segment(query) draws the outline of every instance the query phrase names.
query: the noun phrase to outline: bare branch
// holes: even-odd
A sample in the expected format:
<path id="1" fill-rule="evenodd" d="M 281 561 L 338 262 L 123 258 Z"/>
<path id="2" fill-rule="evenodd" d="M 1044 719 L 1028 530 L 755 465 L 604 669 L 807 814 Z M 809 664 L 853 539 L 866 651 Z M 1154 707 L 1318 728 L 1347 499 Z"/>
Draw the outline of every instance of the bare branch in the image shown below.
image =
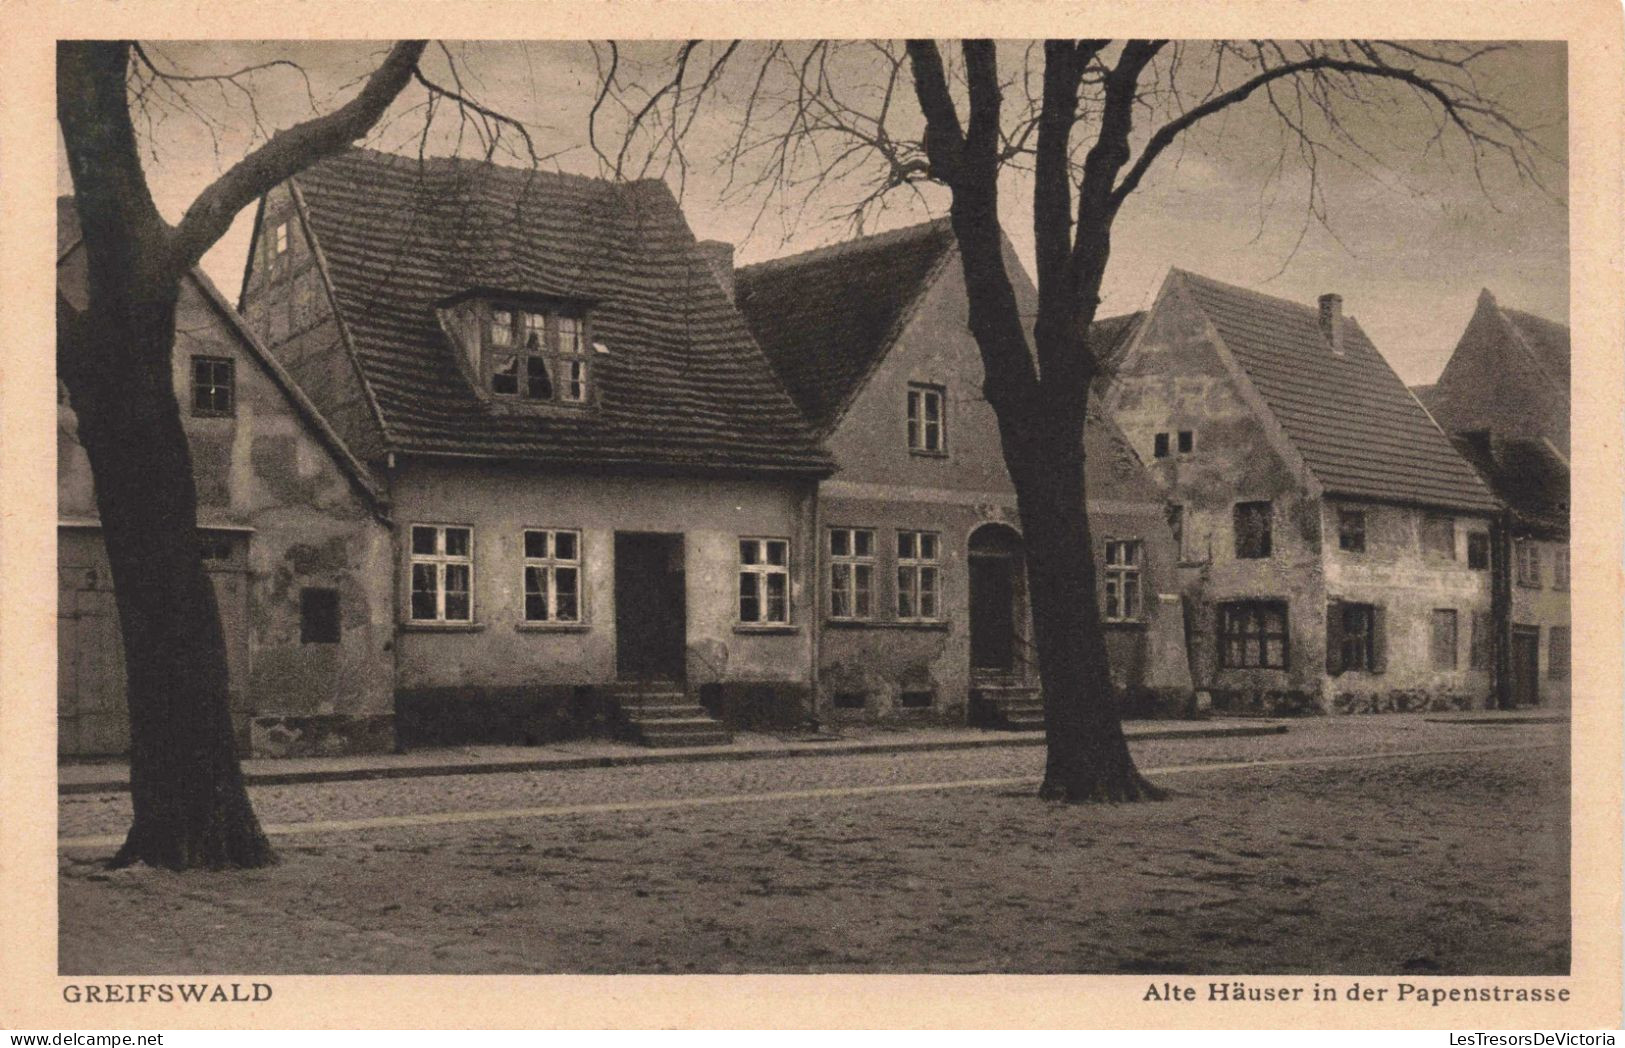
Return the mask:
<path id="1" fill-rule="evenodd" d="M 423 40 L 396 43 L 354 99 L 329 113 L 275 134 L 266 144 L 254 150 L 203 190 L 173 231 L 170 243 L 171 264 L 183 269 L 192 266 L 226 231 L 237 213 L 250 202 L 310 164 L 314 160 L 334 153 L 365 133 L 374 124 L 412 78 L 427 43 Z"/>

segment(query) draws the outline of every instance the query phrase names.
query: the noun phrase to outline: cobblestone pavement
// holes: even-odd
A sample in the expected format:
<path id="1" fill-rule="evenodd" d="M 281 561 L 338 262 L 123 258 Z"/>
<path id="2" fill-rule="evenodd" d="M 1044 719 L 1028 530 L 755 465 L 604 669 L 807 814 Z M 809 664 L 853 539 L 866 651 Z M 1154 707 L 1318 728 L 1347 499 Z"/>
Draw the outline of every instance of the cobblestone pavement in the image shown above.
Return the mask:
<path id="1" fill-rule="evenodd" d="M 1014 746 L 958 751 L 702 763 L 253 787 L 250 794 L 264 824 L 357 819 L 382 816 L 729 795 L 852 786 L 873 786 L 1042 775 L 1043 748 Z M 1191 763 L 1281 759 L 1320 755 L 1463 748 L 1566 739 L 1567 725 L 1440 724 L 1407 714 L 1361 718 L 1320 718 L 1296 722 L 1285 735 L 1136 742 L 1132 749 L 1142 768 Z M 59 802 L 59 837 L 118 834 L 129 826 L 129 797 L 121 793 L 62 796 Z"/>
<path id="2" fill-rule="evenodd" d="M 60 963 L 62 974 L 170 972 L 971 972 L 1557 974 L 1568 969 L 1568 778 L 1564 726 L 1470 727 L 1397 717 L 1309 722 L 1285 737 L 1145 743 L 1136 750 L 1143 768 L 1373 753 L 1429 754 L 1162 774 L 1177 795 L 1164 804 L 1060 806 L 1039 803 L 1027 784 L 601 812 L 282 837 L 280 866 L 226 874 L 103 869 L 90 850 L 68 849 L 62 857 Z M 261 788 L 255 798 L 267 823 L 387 813 L 717 796 L 831 787 L 1037 777 L 1042 751 L 1017 749 Z M 62 806 L 80 832 L 122 828 L 121 798 L 66 797 Z"/>

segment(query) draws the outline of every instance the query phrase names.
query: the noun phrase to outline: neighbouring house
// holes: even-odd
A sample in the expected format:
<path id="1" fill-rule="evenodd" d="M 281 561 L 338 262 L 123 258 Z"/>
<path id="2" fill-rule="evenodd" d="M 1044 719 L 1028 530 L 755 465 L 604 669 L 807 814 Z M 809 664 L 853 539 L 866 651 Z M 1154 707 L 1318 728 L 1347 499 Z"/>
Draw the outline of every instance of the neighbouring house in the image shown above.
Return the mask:
<path id="1" fill-rule="evenodd" d="M 1498 638 L 1505 652 L 1503 702 L 1513 705 L 1569 702 L 1571 657 L 1569 514 L 1570 333 L 1568 327 L 1526 312 L 1503 308 L 1488 289 L 1481 291 L 1476 309 L 1436 384 L 1413 390 L 1506 507 L 1497 537 L 1498 582 L 1508 609 L 1499 619 Z"/>
<path id="2" fill-rule="evenodd" d="M 394 561 L 382 574 L 393 588 L 397 731 L 404 744 L 547 739 L 613 717 L 650 742 L 716 742 L 729 737 L 720 724 L 795 723 L 811 717 L 818 558 L 813 503 L 832 463 L 746 328 L 667 186 L 654 180 L 623 183 L 453 159 L 422 160 L 354 148 L 311 168 L 261 199 L 240 302 L 249 323 L 384 483 L 392 506 Z"/>
<path id="3" fill-rule="evenodd" d="M 1027 728 L 1042 725 L 1023 560 L 1022 529 L 994 415 L 982 392 L 983 365 L 967 325 L 967 297 L 955 237 L 945 221 L 936 221 L 742 268 L 727 278 L 753 333 L 815 433 L 826 441 L 840 472 L 819 485 L 815 528 L 821 597 L 811 616 L 817 627 L 817 708 L 820 719 L 928 720 Z M 1087 428 L 1090 504 L 1113 678 L 1129 715 L 1185 710 L 1192 698 L 1170 531 L 1162 497 L 1109 419 L 1097 418 Z M 1023 309 L 1032 314 L 1037 294 L 1012 253 L 1006 257 Z M 1101 332 L 1105 341 L 1123 335 L 1120 327 Z"/>
<path id="4" fill-rule="evenodd" d="M 1490 699 L 1493 650 L 1491 528 L 1500 507 L 1489 489 L 1399 379 L 1336 295 L 1322 295 L 1317 307 L 1284 300 L 1173 269 L 1133 333 L 1112 356 L 1106 406 L 1172 504 L 1197 686 L 1210 691 L 1215 709 L 1239 712 L 1349 712 L 1480 707 Z"/>
<path id="5" fill-rule="evenodd" d="M 206 568 L 214 584 L 227 645 L 231 713 L 240 750 L 253 756 L 378 751 L 393 749 L 393 599 L 389 573 L 393 558 L 387 504 L 376 480 L 202 273 L 194 268 L 181 282 L 173 360 L 174 388 L 190 443 Z M 77 439 L 77 418 L 58 384 L 58 752 L 72 757 L 125 753 L 129 739 L 123 649 L 89 462 Z M 77 310 L 86 307 L 86 258 L 71 197 L 58 200 L 58 294 Z"/>

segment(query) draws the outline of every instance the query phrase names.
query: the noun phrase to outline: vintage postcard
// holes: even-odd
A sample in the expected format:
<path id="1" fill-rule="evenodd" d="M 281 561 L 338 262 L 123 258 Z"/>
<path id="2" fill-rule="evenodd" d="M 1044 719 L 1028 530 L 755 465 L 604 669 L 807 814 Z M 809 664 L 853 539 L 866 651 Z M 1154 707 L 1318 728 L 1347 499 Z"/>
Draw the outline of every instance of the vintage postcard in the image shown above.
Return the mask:
<path id="1" fill-rule="evenodd" d="M 15 4 L 3 142 L 5 320 L 0 729 L 6 1026 L 23 1028 L 719 1026 L 1593 1028 L 1620 1025 L 1621 14 L 1616 5 L 1476 3 L 1440 11 L 1354 3 L 1239 3 L 1214 11 L 1106 1 L 1075 4 L 224 4 Z"/>

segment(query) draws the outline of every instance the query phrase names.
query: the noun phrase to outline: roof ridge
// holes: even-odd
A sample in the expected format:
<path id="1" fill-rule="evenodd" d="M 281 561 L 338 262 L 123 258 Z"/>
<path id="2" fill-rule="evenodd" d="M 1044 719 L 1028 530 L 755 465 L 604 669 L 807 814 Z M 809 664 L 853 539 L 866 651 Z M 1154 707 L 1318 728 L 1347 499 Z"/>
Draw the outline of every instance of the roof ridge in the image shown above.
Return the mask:
<path id="1" fill-rule="evenodd" d="M 1196 272 L 1171 266 L 1174 272 L 1223 289 L 1227 291 L 1239 293 L 1279 305 L 1306 311 L 1312 314 L 1316 313 L 1317 306 L 1294 299 L 1262 292 L 1252 288 L 1219 280 Z M 1344 314 L 1345 322 L 1355 320 L 1353 314 Z"/>
<path id="2" fill-rule="evenodd" d="M 614 188 L 644 187 L 653 185 L 666 186 L 662 179 L 651 177 L 622 180 L 549 168 L 500 162 L 495 158 L 485 159 L 455 155 L 434 155 L 416 156 L 361 146 L 351 145 L 327 159 L 355 158 L 395 165 L 412 165 L 421 164 L 425 167 L 447 169 L 463 168 L 500 173 L 500 177 L 527 176 L 541 176 L 567 181 L 583 182 Z"/>
<path id="3" fill-rule="evenodd" d="M 758 272 L 823 260 L 851 253 L 888 247 L 938 229 L 946 229 L 949 221 L 945 216 L 899 228 L 857 237 L 792 254 L 765 260 L 738 268 L 738 274 Z"/>

